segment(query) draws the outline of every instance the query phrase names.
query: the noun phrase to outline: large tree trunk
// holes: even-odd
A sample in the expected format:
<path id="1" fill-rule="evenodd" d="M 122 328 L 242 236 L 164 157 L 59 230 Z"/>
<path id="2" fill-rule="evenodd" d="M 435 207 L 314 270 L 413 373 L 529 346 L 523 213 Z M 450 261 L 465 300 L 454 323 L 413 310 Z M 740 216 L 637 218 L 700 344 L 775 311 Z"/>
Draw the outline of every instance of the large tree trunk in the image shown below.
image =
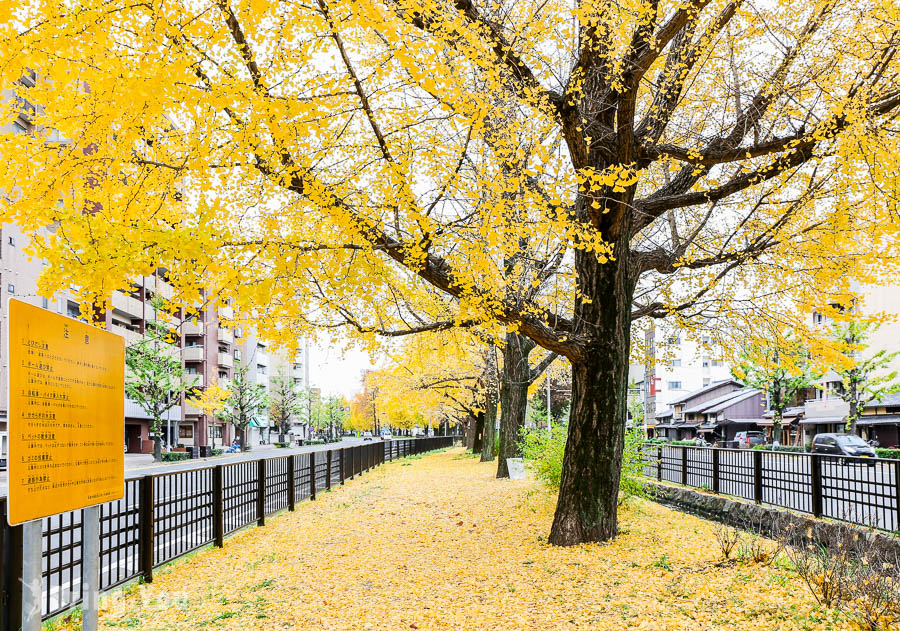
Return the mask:
<path id="1" fill-rule="evenodd" d="M 494 457 L 495 429 L 497 410 L 497 404 L 494 393 L 489 390 L 486 399 L 484 418 L 484 428 L 482 440 L 481 461 L 484 462 L 493 461 Z"/>
<path id="2" fill-rule="evenodd" d="M 627 387 L 632 299 L 635 286 L 629 271 L 628 225 L 621 228 L 623 234 L 603 234 L 604 238 L 615 242 L 614 258 L 602 264 L 591 251 L 575 250 L 575 264 L 580 290 L 585 297 L 576 299 L 573 320 L 579 324 L 577 331 L 589 341 L 578 358 L 572 361 L 572 404 L 558 501 L 549 539 L 550 544 L 565 546 L 612 539 L 617 534 L 617 506 L 627 410 Z"/>
<path id="3" fill-rule="evenodd" d="M 473 445 L 472 449 L 473 453 L 481 453 L 485 426 L 485 415 L 483 410 L 473 417 L 473 430 L 474 434 L 473 439 Z"/>
<path id="4" fill-rule="evenodd" d="M 508 468 L 506 459 L 520 456 L 519 443 L 521 430 L 525 425 L 528 388 L 531 382 L 531 370 L 529 366 L 529 355 L 536 345 L 533 341 L 514 332 L 507 333 L 503 354 L 503 364 L 500 387 L 500 421 L 497 478 L 509 478 Z"/>

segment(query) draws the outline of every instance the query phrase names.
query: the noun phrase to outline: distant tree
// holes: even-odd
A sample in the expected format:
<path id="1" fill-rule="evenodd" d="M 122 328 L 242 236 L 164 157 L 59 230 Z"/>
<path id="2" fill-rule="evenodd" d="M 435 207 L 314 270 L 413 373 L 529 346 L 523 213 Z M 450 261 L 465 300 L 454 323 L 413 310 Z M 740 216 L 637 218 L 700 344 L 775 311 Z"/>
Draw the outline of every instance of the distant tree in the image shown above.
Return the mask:
<path id="1" fill-rule="evenodd" d="M 296 384 L 292 376 L 288 374 L 282 369 L 276 377 L 272 379 L 267 400 L 269 411 L 279 431 L 279 442 L 284 443 L 292 422 L 296 417 L 301 417 L 306 410 L 308 398 L 307 393 Z"/>
<path id="2" fill-rule="evenodd" d="M 350 416 L 349 406 L 345 399 L 337 394 L 315 401 L 311 407 L 311 423 L 317 431 L 325 431 L 330 440 L 336 437 L 338 427 L 342 429 Z"/>
<path id="3" fill-rule="evenodd" d="M 128 396 L 139 404 L 150 417 L 150 429 L 154 445 L 153 454 L 155 462 L 161 460 L 162 444 L 162 425 L 165 414 L 181 401 L 182 394 L 191 389 L 196 382 L 196 377 L 188 379 L 172 333 L 165 324 L 156 319 L 157 314 L 163 307 L 161 299 L 156 299 L 151 302 L 154 318 L 147 322 L 146 330 L 141 339 L 127 348 L 126 355 L 126 365 L 128 369 L 125 381 L 125 389 Z"/>
<path id="4" fill-rule="evenodd" d="M 900 384 L 896 383 L 898 371 L 890 370 L 890 364 L 896 358 L 900 351 L 888 352 L 885 348 L 866 358 L 862 356 L 869 346 L 868 341 L 872 332 L 878 329 L 879 324 L 872 322 L 849 321 L 844 323 L 835 323 L 832 332 L 832 339 L 837 343 L 841 353 L 846 360 L 845 365 L 835 368 L 842 380 L 842 388 L 838 393 L 841 399 L 848 403 L 850 408 L 846 421 L 845 429 L 846 433 L 855 433 L 858 419 L 866 406 L 873 402 L 880 402 L 885 396 L 900 391 Z"/>
<path id="5" fill-rule="evenodd" d="M 772 335 L 770 344 L 747 346 L 742 350 L 740 360 L 732 369 L 733 376 L 747 386 L 758 389 L 766 393 L 770 407 L 773 413 L 773 437 L 778 443 L 782 443 L 782 425 L 785 410 L 794 400 L 798 393 L 812 386 L 816 377 L 811 368 L 807 351 L 798 340 L 789 334 L 781 335 Z"/>
<path id="6" fill-rule="evenodd" d="M 256 415 L 266 411 L 266 391 L 263 385 L 250 382 L 247 377 L 248 367 L 243 363 L 235 367 L 229 395 L 219 415 L 223 420 L 233 425 L 236 429 L 240 447 L 242 451 L 246 449 L 246 430 Z"/>
<path id="7" fill-rule="evenodd" d="M 220 386 L 215 377 L 212 377 L 211 383 L 201 390 L 195 390 L 196 397 L 191 400 L 191 403 L 205 414 L 213 418 L 219 418 L 221 421 L 221 413 L 224 408 L 227 401 L 231 394 L 231 391 Z M 212 437 L 212 447 L 216 447 L 214 434 Z"/>

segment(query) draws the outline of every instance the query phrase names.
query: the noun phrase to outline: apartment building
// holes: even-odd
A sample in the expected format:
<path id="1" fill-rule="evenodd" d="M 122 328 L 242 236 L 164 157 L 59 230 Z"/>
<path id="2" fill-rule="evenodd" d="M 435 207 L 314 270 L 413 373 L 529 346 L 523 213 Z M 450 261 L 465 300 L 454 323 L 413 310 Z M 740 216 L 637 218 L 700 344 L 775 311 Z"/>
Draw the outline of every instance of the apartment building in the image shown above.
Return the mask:
<path id="1" fill-rule="evenodd" d="M 803 443 L 810 442 L 816 433 L 843 432 L 850 404 L 841 399 L 842 380 L 839 374 L 832 369 L 825 373 L 816 387 L 809 390 L 799 418 Z M 866 440 L 873 440 L 885 447 L 900 445 L 900 395 L 888 395 L 881 401 L 872 403 L 862 411 L 857 424 L 858 433 Z M 900 293 L 895 285 L 871 285 L 856 289 L 862 296 L 860 308 L 864 314 L 884 313 L 890 316 L 900 315 Z M 900 349 L 900 321 L 894 319 L 885 322 L 870 334 L 863 356 L 870 357 L 883 349 L 890 353 Z M 830 328 L 834 323 L 827 315 L 814 311 L 811 316 L 813 326 L 825 329 Z M 900 371 L 900 356 L 893 359 L 886 372 Z"/>
<path id="2" fill-rule="evenodd" d="M 302 341 L 293 357 L 288 357 L 283 354 L 274 354 L 270 356 L 269 376 L 270 390 L 273 386 L 273 380 L 283 377 L 291 379 L 296 389 L 304 393 L 305 399 L 304 412 L 292 419 L 291 426 L 289 430 L 292 439 L 309 438 L 309 432 L 309 346 L 306 341 Z M 277 435 L 277 429 L 272 421 L 270 431 L 273 438 Z"/>
<path id="3" fill-rule="evenodd" d="M 730 379 L 731 375 L 730 365 L 722 359 L 722 351 L 708 335 L 701 335 L 699 339 L 691 339 L 685 332 L 676 330 L 661 332 L 652 327 L 645 333 L 645 361 L 642 367 L 632 366 L 630 370 L 631 378 L 643 393 L 646 428 L 651 429 L 656 425 L 658 416 L 667 417 L 666 413 L 676 402 L 712 384 Z"/>

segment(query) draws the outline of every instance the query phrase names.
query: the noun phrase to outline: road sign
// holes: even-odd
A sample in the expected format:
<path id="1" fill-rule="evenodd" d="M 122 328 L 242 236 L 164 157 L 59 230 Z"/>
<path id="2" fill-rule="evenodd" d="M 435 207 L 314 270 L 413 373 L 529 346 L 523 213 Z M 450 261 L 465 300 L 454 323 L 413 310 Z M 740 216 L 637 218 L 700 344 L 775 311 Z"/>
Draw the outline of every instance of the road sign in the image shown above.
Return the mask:
<path id="1" fill-rule="evenodd" d="M 8 521 L 12 525 L 121 498 L 124 493 L 124 339 L 117 335 L 14 299 L 9 299 L 9 396 Z"/>

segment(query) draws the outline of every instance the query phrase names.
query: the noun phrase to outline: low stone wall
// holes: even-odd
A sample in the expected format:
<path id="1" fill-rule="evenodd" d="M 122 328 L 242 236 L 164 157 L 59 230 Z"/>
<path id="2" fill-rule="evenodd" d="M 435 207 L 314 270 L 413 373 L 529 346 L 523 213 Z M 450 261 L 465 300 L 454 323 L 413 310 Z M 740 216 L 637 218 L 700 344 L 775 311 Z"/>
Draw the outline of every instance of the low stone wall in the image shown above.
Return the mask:
<path id="1" fill-rule="evenodd" d="M 734 527 L 754 530 L 760 534 L 772 538 L 778 538 L 791 531 L 801 541 L 822 544 L 839 539 L 832 534 L 832 530 L 851 528 L 865 538 L 871 546 L 888 549 L 894 552 L 900 552 L 900 539 L 876 530 L 816 518 L 769 506 L 759 505 L 730 497 L 648 480 L 646 484 L 657 502 L 680 509 L 693 514 Z"/>

